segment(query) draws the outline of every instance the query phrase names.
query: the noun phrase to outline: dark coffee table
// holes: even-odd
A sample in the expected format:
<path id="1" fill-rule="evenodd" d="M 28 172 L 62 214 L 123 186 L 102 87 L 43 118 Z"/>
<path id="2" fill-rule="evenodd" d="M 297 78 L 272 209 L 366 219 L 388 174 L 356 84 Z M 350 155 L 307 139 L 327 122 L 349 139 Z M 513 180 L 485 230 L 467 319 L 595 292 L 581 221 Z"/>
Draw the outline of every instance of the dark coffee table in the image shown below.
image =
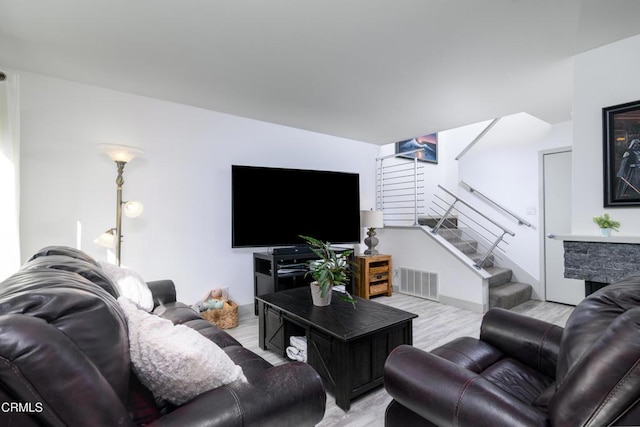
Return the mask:
<path id="1" fill-rule="evenodd" d="M 384 362 L 391 350 L 402 344 L 412 344 L 412 320 L 418 315 L 357 297 L 356 308 L 340 299 L 334 290 L 331 305 L 324 307 L 315 307 L 312 302 L 309 287 L 302 287 L 257 297 L 259 321 L 259 344 L 262 349 L 275 351 L 285 357 L 290 336 L 307 336 L 307 361 L 321 376 L 327 389 L 334 394 L 337 405 L 345 411 L 349 410 L 351 401 L 356 397 L 382 384 Z"/>

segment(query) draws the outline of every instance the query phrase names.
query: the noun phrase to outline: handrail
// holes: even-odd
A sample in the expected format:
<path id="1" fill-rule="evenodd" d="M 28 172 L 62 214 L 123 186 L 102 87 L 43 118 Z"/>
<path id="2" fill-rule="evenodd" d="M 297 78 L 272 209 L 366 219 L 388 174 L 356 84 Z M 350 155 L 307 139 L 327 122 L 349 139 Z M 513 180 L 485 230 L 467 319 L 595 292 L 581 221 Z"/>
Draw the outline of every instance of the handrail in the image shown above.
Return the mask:
<path id="1" fill-rule="evenodd" d="M 515 233 L 511 231 L 497 222 L 490 218 L 479 210 L 466 201 L 450 191 L 438 184 L 438 187 L 456 199 L 456 202 L 459 201 L 472 210 L 496 226 L 502 229 L 505 233 L 515 237 Z M 436 227 L 434 227 L 435 232 L 437 232 Z M 444 220 L 444 215 L 443 218 Z"/>
<path id="2" fill-rule="evenodd" d="M 467 188 L 468 191 L 472 193 L 476 193 L 483 198 L 488 202 L 494 206 L 498 208 L 509 215 L 513 217 L 517 220 L 519 225 L 523 225 L 529 227 L 533 225 L 527 221 L 503 206 L 493 200 L 469 184 L 461 180 L 460 183 L 463 188 Z"/>
<path id="3" fill-rule="evenodd" d="M 482 139 L 487 132 L 500 120 L 500 118 L 496 118 L 477 136 L 476 137 L 472 142 L 468 144 L 462 152 L 455 157 L 455 160 L 458 160 L 468 151 L 481 139 Z"/>
<path id="4" fill-rule="evenodd" d="M 411 154 L 423 151 L 422 147 L 414 150 L 401 152 L 402 153 L 395 153 L 379 157 L 376 158 L 376 160 L 382 160 L 390 158 L 399 157 L 401 157 L 408 154 Z M 410 160 L 412 159 L 408 159 L 406 160 Z"/>

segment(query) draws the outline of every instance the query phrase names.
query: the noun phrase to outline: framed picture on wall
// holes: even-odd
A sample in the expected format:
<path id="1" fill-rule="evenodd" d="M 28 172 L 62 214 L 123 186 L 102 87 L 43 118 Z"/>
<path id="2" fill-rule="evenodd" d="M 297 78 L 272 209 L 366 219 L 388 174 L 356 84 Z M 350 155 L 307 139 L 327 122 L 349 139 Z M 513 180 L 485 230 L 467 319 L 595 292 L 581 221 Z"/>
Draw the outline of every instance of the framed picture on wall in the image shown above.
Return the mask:
<path id="1" fill-rule="evenodd" d="M 640 206 L 640 100 L 629 103 L 603 108 L 603 133 L 604 207 L 617 207 Z"/>
<path id="2" fill-rule="evenodd" d="M 407 140 L 404 140 L 396 143 L 396 154 L 408 153 L 400 156 L 403 157 L 412 159 L 416 158 L 420 161 L 434 163 L 438 164 L 438 142 L 437 133 L 428 135 L 420 136 Z"/>

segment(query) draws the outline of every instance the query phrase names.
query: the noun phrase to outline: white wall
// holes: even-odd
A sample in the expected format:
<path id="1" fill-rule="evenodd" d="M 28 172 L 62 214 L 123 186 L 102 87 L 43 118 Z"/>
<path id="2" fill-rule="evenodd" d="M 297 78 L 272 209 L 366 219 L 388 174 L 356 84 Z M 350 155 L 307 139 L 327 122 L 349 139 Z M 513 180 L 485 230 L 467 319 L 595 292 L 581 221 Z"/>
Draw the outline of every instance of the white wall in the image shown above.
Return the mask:
<path id="1" fill-rule="evenodd" d="M 252 253 L 261 249 L 232 249 L 230 239 L 231 208 L 230 191 L 231 164 L 306 168 L 360 173 L 361 205 L 364 210 L 373 207 L 375 159 L 380 149 L 375 145 L 314 133 L 187 106 L 23 72 L 21 78 L 22 113 L 21 236 L 23 261 L 39 248 L 49 245 L 66 245 L 75 247 L 78 239 L 84 251 L 99 259 L 107 259 L 106 251 L 93 243 L 93 239 L 115 224 L 115 189 L 116 167 L 97 147 L 97 143 L 114 143 L 135 146 L 144 150 L 144 155 L 130 162 L 125 168 L 124 200 L 141 200 L 146 207 L 141 218 L 123 220 L 123 264 L 140 272 L 146 280 L 169 278 L 176 280 L 179 300 L 189 303 L 196 302 L 212 287 L 229 286 L 231 297 L 242 305 L 253 301 Z M 256 206 L 256 227 L 269 226 L 260 222 L 259 212 L 269 206 Z"/>
<path id="2" fill-rule="evenodd" d="M 458 192 L 458 188 L 460 177 L 460 163 L 457 158 L 464 158 L 463 151 L 469 146 L 471 142 L 481 134 L 491 122 L 491 120 L 468 125 L 439 133 L 439 148 L 443 171 L 443 180 L 440 184 L 447 189 L 454 192 Z"/>
<path id="3" fill-rule="evenodd" d="M 589 51 L 577 56 L 575 62 L 573 128 L 574 137 L 573 154 L 573 167 L 572 234 L 581 235 L 598 235 L 598 228 L 592 221 L 592 217 L 608 212 L 615 219 L 621 222 L 620 235 L 640 235 L 639 208 L 617 208 L 603 209 L 603 167 L 602 108 L 638 100 L 640 99 L 640 86 L 638 82 L 638 71 L 640 67 L 640 58 L 636 54 L 640 49 L 640 36 L 636 36 Z"/>
<path id="4" fill-rule="evenodd" d="M 540 185 L 539 172 L 539 152 L 548 149 L 572 146 L 571 123 L 567 122 L 551 125 L 525 113 L 521 113 L 502 118 L 475 147 L 470 150 L 460 161 L 460 179 L 472 185 L 504 207 L 530 223 L 531 227 L 520 225 L 516 219 L 493 206 L 480 197 L 461 190 L 463 197 L 481 209 L 494 220 L 515 233 L 515 237 L 506 236 L 507 245 L 500 245 L 505 248 L 505 253 L 496 252 L 502 258 L 497 260 L 497 264 L 513 270 L 513 280 L 531 284 L 533 288 L 533 298 L 540 298 L 543 294 L 540 282 L 540 249 L 542 245 L 540 232 L 543 208 L 540 204 L 540 195 L 543 190 Z"/>
<path id="5" fill-rule="evenodd" d="M 515 236 L 504 236 L 508 245 L 501 245 L 505 250 L 504 257 L 510 259 L 537 281 L 539 277 L 539 236 L 537 230 L 539 207 L 538 152 L 551 129 L 550 125 L 528 114 L 522 113 L 503 118 L 472 148 L 459 160 L 459 178 L 477 189 L 492 200 L 534 225 L 533 227 L 521 226 L 514 217 L 505 213 L 475 194 L 459 189 L 459 194 L 499 224 L 513 232 Z"/>
<path id="6" fill-rule="evenodd" d="M 400 286 L 399 268 L 407 268 L 425 272 L 438 274 L 438 284 L 439 300 L 444 303 L 468 309 L 477 312 L 486 311 L 484 296 L 486 286 L 483 286 L 483 278 L 475 268 L 469 265 L 465 265 L 450 252 L 442 249 L 440 244 L 431 236 L 419 228 L 397 227 L 388 227 L 377 231 L 381 242 L 377 247 L 380 253 L 386 253 L 394 255 L 392 260 L 394 274 L 393 283 L 396 288 Z"/>

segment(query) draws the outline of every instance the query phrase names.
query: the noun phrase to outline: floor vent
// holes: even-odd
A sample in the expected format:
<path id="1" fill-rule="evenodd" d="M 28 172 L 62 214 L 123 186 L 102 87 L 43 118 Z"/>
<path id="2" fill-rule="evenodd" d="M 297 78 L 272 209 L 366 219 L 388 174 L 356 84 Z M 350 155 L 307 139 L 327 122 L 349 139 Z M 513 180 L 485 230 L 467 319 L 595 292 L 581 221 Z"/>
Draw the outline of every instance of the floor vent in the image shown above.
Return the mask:
<path id="1" fill-rule="evenodd" d="M 401 267 L 400 270 L 400 292 L 406 294 L 433 300 L 438 301 L 438 273 L 427 272 Z"/>

